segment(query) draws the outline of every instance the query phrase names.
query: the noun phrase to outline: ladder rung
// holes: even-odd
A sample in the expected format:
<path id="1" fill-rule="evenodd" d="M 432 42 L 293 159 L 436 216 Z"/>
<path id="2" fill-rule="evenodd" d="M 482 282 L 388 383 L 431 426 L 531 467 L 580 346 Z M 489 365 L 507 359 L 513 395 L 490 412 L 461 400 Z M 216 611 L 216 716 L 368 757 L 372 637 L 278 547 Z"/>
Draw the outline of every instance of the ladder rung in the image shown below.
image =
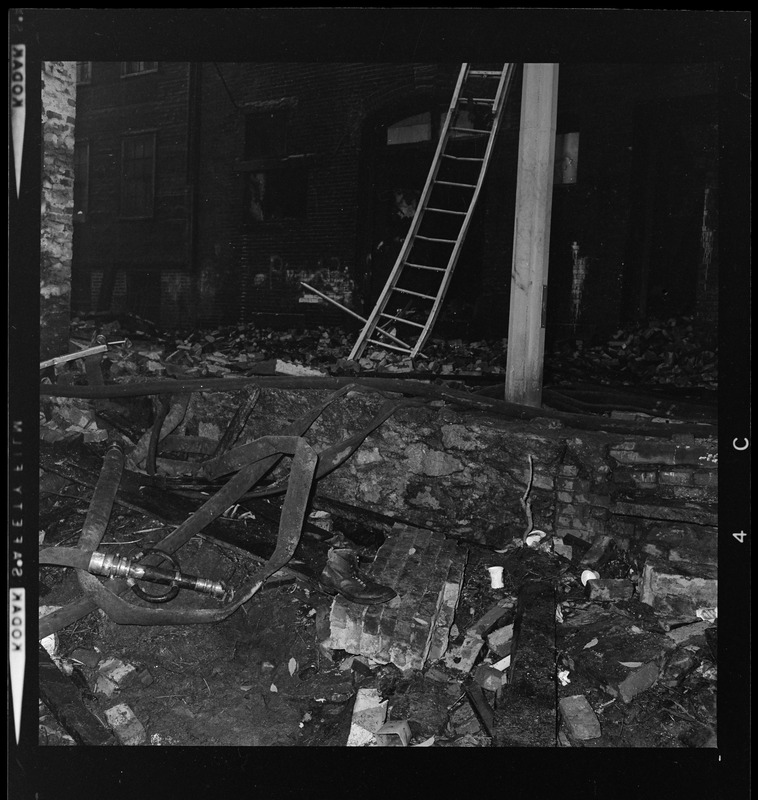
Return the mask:
<path id="1" fill-rule="evenodd" d="M 481 162 L 485 159 L 482 158 L 474 157 L 465 157 L 455 156 L 443 153 L 441 157 L 445 158 L 458 161 Z M 464 130 L 469 130 L 468 128 Z"/>
<path id="2" fill-rule="evenodd" d="M 423 329 L 425 327 L 424 325 L 411 320 L 406 319 L 385 313 L 381 313 L 380 316 L 400 322 L 409 325 Z"/>
<path id="3" fill-rule="evenodd" d="M 488 134 L 492 131 L 485 129 L 464 128 L 452 126 L 450 130 L 459 132 L 468 133 Z"/>
<path id="4" fill-rule="evenodd" d="M 436 180 L 435 183 L 437 184 L 454 186 L 470 188 L 476 188 L 476 184 L 470 184 L 466 183 L 454 182 L 442 180 Z"/>
<path id="5" fill-rule="evenodd" d="M 494 98 L 470 97 L 465 100 L 478 104 L 490 105 L 494 109 Z"/>
<path id="6" fill-rule="evenodd" d="M 411 295 L 430 300 L 436 300 L 436 296 L 430 295 L 425 294 L 410 290 L 395 287 L 394 291 L 405 294 Z"/>
<path id="7" fill-rule="evenodd" d="M 413 349 L 409 348 L 403 348 L 370 338 L 366 341 L 381 347 L 391 349 L 401 352 L 411 354 Z"/>
<path id="8" fill-rule="evenodd" d="M 426 265 L 417 264 L 409 262 L 405 262 L 405 265 L 409 267 L 434 271 L 441 272 L 445 272 L 446 270 L 445 268 Z"/>
<path id="9" fill-rule="evenodd" d="M 488 77 L 492 77 L 499 76 L 503 73 L 501 71 L 493 70 L 469 70 L 468 74 L 469 76 Z"/>
<path id="10" fill-rule="evenodd" d="M 465 216 L 467 212 L 449 209 L 444 209 L 433 207 L 427 206 L 426 211 L 430 211 Z"/>
<path id="11" fill-rule="evenodd" d="M 416 234 L 415 238 L 420 240 L 436 242 L 443 243 L 456 243 L 457 240 L 452 239 L 440 238 L 424 236 Z"/>

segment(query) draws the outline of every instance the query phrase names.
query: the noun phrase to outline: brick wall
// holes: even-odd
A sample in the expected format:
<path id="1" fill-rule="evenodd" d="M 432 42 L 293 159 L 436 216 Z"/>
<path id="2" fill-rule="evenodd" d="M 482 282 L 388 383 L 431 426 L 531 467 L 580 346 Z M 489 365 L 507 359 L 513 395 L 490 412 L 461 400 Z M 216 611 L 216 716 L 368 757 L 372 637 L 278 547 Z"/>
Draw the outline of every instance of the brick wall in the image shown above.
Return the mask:
<path id="1" fill-rule="evenodd" d="M 250 318 L 256 311 L 321 319 L 325 312 L 342 322 L 347 316 L 329 309 L 324 303 L 300 303 L 303 293 L 300 280 L 324 282 L 346 306 L 353 304 L 359 213 L 362 201 L 359 193 L 362 126 L 365 119 L 384 107 L 417 96 L 417 91 L 451 79 L 439 77 L 440 69 L 432 66 L 426 70 L 411 64 L 236 64 L 202 65 L 201 185 L 204 191 L 198 221 L 200 228 L 200 304 L 203 317 Z M 243 222 L 245 116 L 253 110 L 278 101 L 289 115 L 285 154 L 304 157 L 307 164 L 307 211 L 302 219 L 286 219 L 250 225 Z"/>
<path id="2" fill-rule="evenodd" d="M 40 355 L 42 360 L 69 352 L 69 337 L 72 257 L 74 165 L 74 141 L 76 118 L 75 62 L 42 62 L 42 137 L 43 141 L 41 237 L 40 290 Z"/>
<path id="3" fill-rule="evenodd" d="M 189 251 L 188 100 L 189 64 L 160 61 L 157 71 L 122 77 L 120 62 L 93 62 L 90 83 L 78 86 L 80 114 L 76 141 L 89 143 L 89 199 L 87 213 L 76 223 L 75 264 L 80 291 L 76 297 L 77 306 L 85 310 L 95 310 L 104 273 L 113 269 L 111 310 L 130 310 L 163 325 L 186 323 L 192 304 Z M 121 195 L 122 144 L 126 135 L 155 130 L 155 168 L 153 213 L 143 218 L 127 218 L 122 215 Z"/>
<path id="4" fill-rule="evenodd" d="M 458 64 L 208 63 L 194 65 L 197 86 L 193 89 L 190 64 L 162 62 L 156 72 L 122 79 L 119 62 L 94 63 L 91 84 L 79 86 L 80 126 L 76 136 L 90 144 L 90 212 L 76 228 L 75 271 L 88 277 L 80 285 L 83 306 L 91 303 L 93 276 L 109 267 L 124 271 L 126 306 L 168 324 L 214 324 L 262 317 L 282 324 L 349 323 L 347 315 L 303 292 L 300 280 L 311 281 L 341 302 L 364 314 L 369 310 L 356 304 L 366 268 L 366 231 L 377 184 L 386 174 L 381 165 L 371 174 L 372 145 L 365 133 L 393 112 L 415 113 L 423 99 L 433 98 L 444 108 L 451 98 Z M 557 133 L 580 132 L 577 183 L 554 188 L 548 303 L 548 336 L 571 329 L 572 242 L 577 241 L 587 265 L 578 334 L 617 327 L 627 306 L 625 279 L 638 268 L 632 253 L 641 233 L 633 229 L 632 195 L 640 192 L 635 146 L 636 105 L 690 95 L 715 96 L 714 70 L 708 65 L 561 65 Z M 476 322 L 474 335 L 505 336 L 507 332 L 521 84 L 518 69 L 469 239 L 482 241 L 471 259 L 482 264 L 467 274 L 465 252 L 449 292 L 451 304 L 462 288 L 477 301 L 459 316 Z M 284 111 L 289 116 L 282 155 L 306 166 L 305 215 L 253 224 L 244 220 L 245 179 L 254 168 L 245 153 L 246 117 L 266 109 Z M 126 220 L 119 217 L 121 139 L 126 132 L 157 128 L 155 213 L 151 219 Z M 714 309 L 716 262 L 698 294 L 699 312 L 707 319 Z M 192 183 L 196 177 L 196 252 L 192 255 Z M 193 131 L 192 96 L 197 97 L 198 127 Z M 431 157 L 420 150 L 418 164 Z"/>

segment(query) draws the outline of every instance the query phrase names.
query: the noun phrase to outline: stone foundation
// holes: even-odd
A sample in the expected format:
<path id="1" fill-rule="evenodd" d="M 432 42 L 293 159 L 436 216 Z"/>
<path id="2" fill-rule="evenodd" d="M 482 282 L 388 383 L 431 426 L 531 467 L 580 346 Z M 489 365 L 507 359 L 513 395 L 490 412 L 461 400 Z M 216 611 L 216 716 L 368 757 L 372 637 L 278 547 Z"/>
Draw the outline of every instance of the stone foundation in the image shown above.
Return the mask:
<path id="1" fill-rule="evenodd" d="M 569 534 L 590 543 L 600 534 L 611 536 L 619 548 L 634 551 L 643 561 L 651 555 L 697 576 L 702 572 L 710 581 L 717 558 L 717 440 L 713 437 L 672 433 L 667 437 L 636 436 L 572 429 L 555 420 L 515 421 L 478 412 L 460 412 L 441 403 L 401 409 L 375 430 L 343 465 L 318 482 L 315 501 L 345 503 L 410 525 L 497 548 L 525 532 L 526 518 L 520 503 L 530 478 L 529 456 L 534 466 L 530 497 L 534 527 L 561 538 Z M 375 393 L 354 392 L 330 405 L 305 436 L 317 450 L 333 445 L 363 428 L 385 400 Z M 265 389 L 238 443 L 274 433 L 324 399 L 328 393 L 314 390 L 292 391 Z M 194 394 L 180 433 L 200 436 L 208 422 L 219 435 L 244 396 L 241 392 Z"/>

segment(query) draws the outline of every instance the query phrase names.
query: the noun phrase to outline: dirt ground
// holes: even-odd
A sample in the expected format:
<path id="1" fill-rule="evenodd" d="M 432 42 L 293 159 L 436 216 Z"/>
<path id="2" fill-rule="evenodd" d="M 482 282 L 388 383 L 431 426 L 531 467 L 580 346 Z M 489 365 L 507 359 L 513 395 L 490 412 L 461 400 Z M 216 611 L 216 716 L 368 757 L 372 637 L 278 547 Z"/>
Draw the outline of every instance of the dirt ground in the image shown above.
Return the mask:
<path id="1" fill-rule="evenodd" d="M 267 583 L 251 600 L 224 621 L 210 625 L 156 626 L 117 625 L 97 610 L 57 633 L 57 655 L 66 662 L 85 706 L 105 724 L 105 709 L 125 702 L 146 730 L 144 744 L 155 746 L 344 746 L 347 741 L 357 689 L 374 686 L 388 702 L 387 720 L 408 720 L 415 745 L 433 739 L 433 746 L 553 747 L 568 743 L 582 747 L 694 747 L 715 745 L 715 666 L 705 642 L 692 644 L 686 668 L 676 673 L 667 661 L 660 681 L 625 704 L 607 692 L 597 675 L 574 664 L 570 686 L 564 688 L 556 676 L 563 665 L 556 635 L 556 604 L 598 607 L 662 631 L 648 609 L 633 599 L 622 610 L 608 603 L 588 603 L 575 565 L 553 554 L 524 548 L 502 555 L 472 545 L 453 631 L 460 642 L 467 627 L 507 594 L 523 598 L 523 618 L 509 686 L 483 695 L 494 712 L 492 730 L 483 725 L 464 693 L 472 678 L 437 663 L 420 672 L 405 674 L 392 665 L 365 664 L 342 651 L 333 652 L 321 647 L 331 599 L 312 582 L 285 577 Z M 195 537 L 180 552 L 182 570 L 239 586 L 261 563 L 244 551 L 205 537 Z M 47 546 L 76 544 L 92 491 L 72 484 L 41 496 L 40 518 Z M 166 532 L 160 522 L 128 509 L 115 507 L 101 549 L 128 555 Z M 598 714 L 603 736 L 586 741 L 559 739 L 558 699 L 568 694 L 584 694 Z M 61 607 L 82 595 L 73 569 L 43 566 L 40 571 L 40 604 Z M 112 657 L 136 667 L 133 677 L 109 697 L 97 683 L 97 665 Z M 40 745 L 73 745 L 77 742 L 57 723 L 55 709 L 40 707 Z M 172 605 L 191 607 L 206 606 L 214 602 L 184 589 Z M 493 590 L 484 566 L 504 565 L 504 589 Z M 599 640 L 604 636 L 602 619 L 592 629 Z"/>

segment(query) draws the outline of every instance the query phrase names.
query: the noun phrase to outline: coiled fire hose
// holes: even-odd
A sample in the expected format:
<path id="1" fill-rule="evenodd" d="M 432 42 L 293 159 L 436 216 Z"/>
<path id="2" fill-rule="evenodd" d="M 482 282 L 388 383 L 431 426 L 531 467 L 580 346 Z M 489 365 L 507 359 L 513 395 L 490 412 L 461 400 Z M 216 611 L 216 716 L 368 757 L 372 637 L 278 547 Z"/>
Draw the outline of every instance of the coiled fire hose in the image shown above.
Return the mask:
<path id="1" fill-rule="evenodd" d="M 291 472 L 281 516 L 276 548 L 270 559 L 250 579 L 244 590 L 236 600 L 219 609 L 154 609 L 135 606 L 118 597 L 129 587 L 121 581 L 114 581 L 112 586 L 104 585 L 87 570 L 105 532 L 124 465 L 123 450 L 119 444 L 112 445 L 106 453 L 103 466 L 83 528 L 78 548 L 84 556 L 76 565 L 79 582 L 89 599 L 106 612 L 110 619 L 119 624 L 166 625 L 216 622 L 225 619 L 254 595 L 267 579 L 290 560 L 299 541 L 318 460 L 317 454 L 303 438 L 295 436 L 276 436 L 260 438 L 248 465 L 242 469 L 182 525 L 158 543 L 157 548 L 169 553 L 176 551 L 211 521 L 220 515 L 264 475 L 269 467 L 261 468 L 273 457 L 292 456 Z M 54 611 L 58 616 L 48 615 L 40 620 L 40 637 L 60 628 L 59 621 L 67 616 Z"/>

